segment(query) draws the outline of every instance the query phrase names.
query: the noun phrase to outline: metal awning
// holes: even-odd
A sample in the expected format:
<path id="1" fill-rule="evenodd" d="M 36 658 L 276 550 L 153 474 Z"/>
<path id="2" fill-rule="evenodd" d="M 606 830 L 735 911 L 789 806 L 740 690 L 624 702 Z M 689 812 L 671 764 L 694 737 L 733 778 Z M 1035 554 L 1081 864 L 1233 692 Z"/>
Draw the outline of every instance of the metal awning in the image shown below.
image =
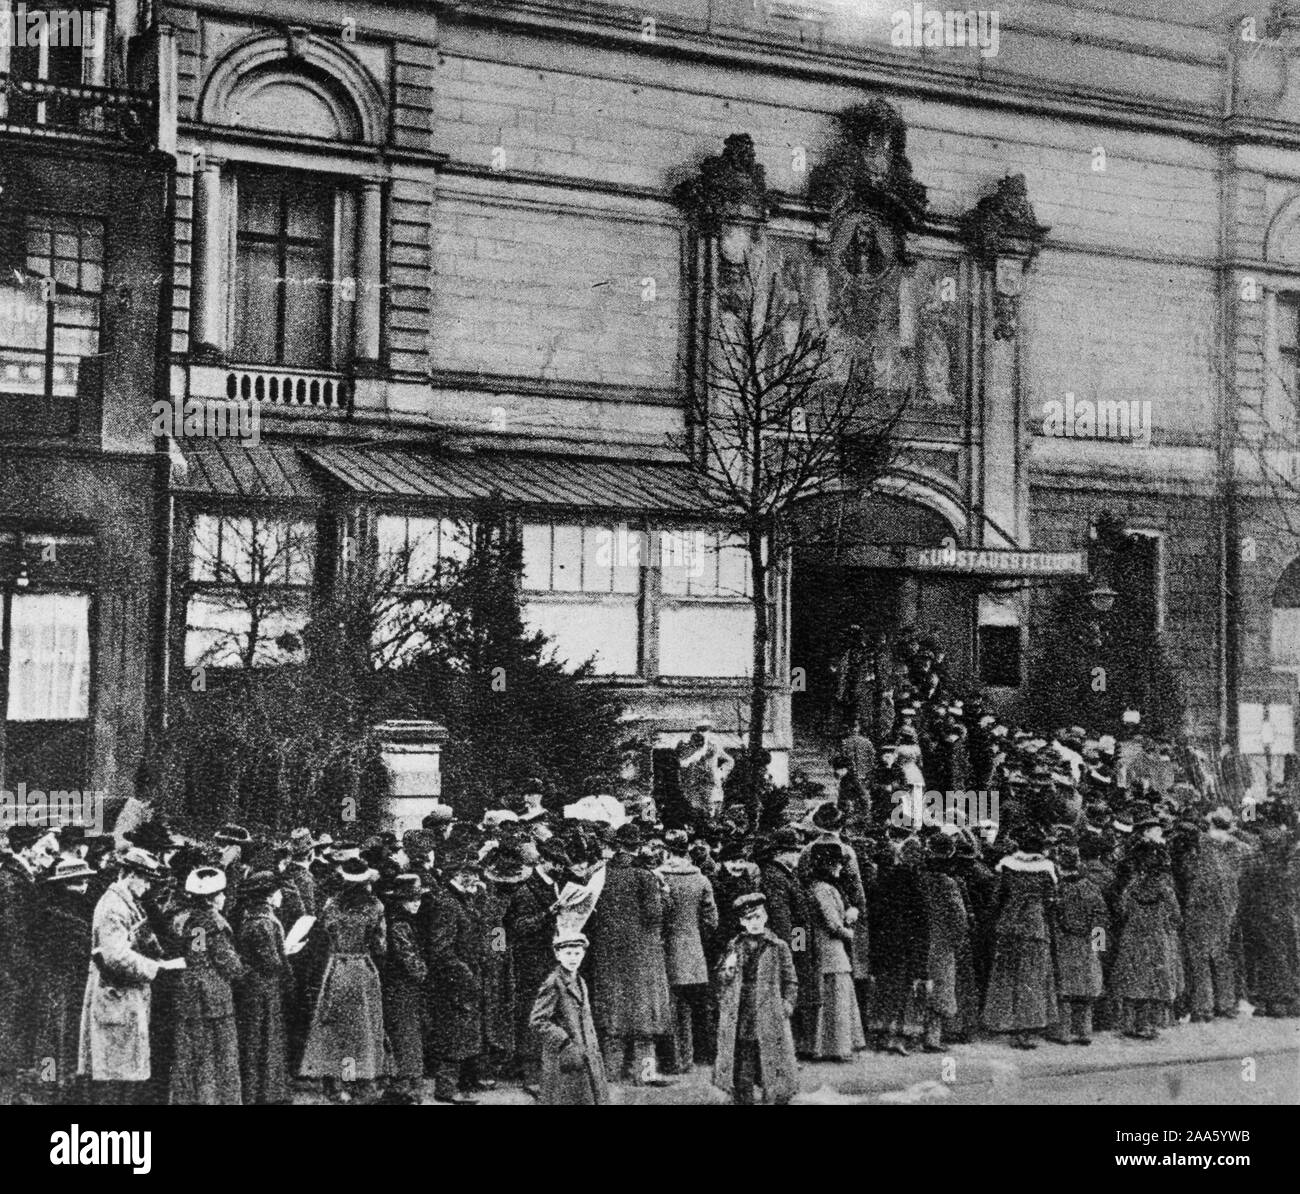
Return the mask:
<path id="1" fill-rule="evenodd" d="M 176 492 L 218 497 L 257 500 L 300 500 L 318 502 L 324 495 L 324 489 L 294 446 L 261 443 L 247 446 L 241 441 L 217 439 L 185 446 L 173 454 L 172 489 Z"/>
<path id="2" fill-rule="evenodd" d="M 423 452 L 405 448 L 330 445 L 302 449 L 305 456 L 352 492 L 370 497 L 419 499 L 456 503 L 483 500 L 495 493 L 507 504 L 536 507 L 576 508 L 605 511 L 703 514 L 705 507 L 685 466 L 632 461 L 499 453 L 459 454 Z"/>

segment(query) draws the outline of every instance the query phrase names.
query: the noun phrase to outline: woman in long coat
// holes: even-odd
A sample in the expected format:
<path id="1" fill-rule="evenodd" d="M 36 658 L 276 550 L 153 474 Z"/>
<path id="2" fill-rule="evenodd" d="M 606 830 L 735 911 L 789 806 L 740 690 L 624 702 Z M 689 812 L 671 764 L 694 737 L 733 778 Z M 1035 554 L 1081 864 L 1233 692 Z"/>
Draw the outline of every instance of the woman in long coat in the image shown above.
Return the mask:
<path id="1" fill-rule="evenodd" d="M 226 876 L 218 867 L 199 867 L 192 870 L 185 882 L 187 905 L 173 920 L 172 931 L 186 962 L 177 993 L 174 1027 L 175 1032 L 168 1101 L 175 1105 L 239 1105 L 242 1101 L 239 1049 L 232 986 L 245 973 L 230 926 L 221 914 L 225 901 Z"/>
<path id="2" fill-rule="evenodd" d="M 384 1025 L 392 1051 L 397 1094 L 403 1101 L 416 1102 L 420 1082 L 424 1074 L 425 999 L 424 986 L 427 976 L 427 967 L 420 941 L 416 918 L 422 897 L 421 876 L 407 873 L 394 878 L 387 906 L 387 951 L 381 977 L 383 993 Z"/>
<path id="3" fill-rule="evenodd" d="M 999 908 L 994 937 L 994 955 L 984 1009 L 984 1025 L 993 1032 L 1013 1032 L 1012 1045 L 1019 1048 L 1036 1048 L 1028 1034 L 1042 1031 L 1057 1022 L 1056 980 L 1051 953 L 1049 910 L 1058 880 L 1054 864 L 1041 853 L 1046 841 L 1037 831 L 1027 830 L 1020 835 L 1022 848 L 1000 860 L 995 869 L 1000 876 Z"/>
<path id="4" fill-rule="evenodd" d="M 870 954 L 874 988 L 870 1020 L 878 1049 L 906 1055 L 905 1035 L 921 1031 L 924 1005 L 915 995 L 916 986 L 927 978 L 929 961 L 929 922 L 924 889 L 918 867 L 924 851 L 916 839 L 907 839 L 895 860 L 886 855 L 880 859 L 879 877 L 869 896 L 869 914 L 871 918 Z"/>
<path id="5" fill-rule="evenodd" d="M 1298 906 L 1296 881 L 1300 863 L 1290 845 L 1292 838 L 1271 827 L 1260 835 L 1260 851 L 1243 880 L 1241 921 L 1246 927 L 1246 946 L 1251 963 L 1249 995 L 1261 1015 L 1272 1017 L 1295 1016 L 1300 1010 L 1300 910 Z"/>
<path id="6" fill-rule="evenodd" d="M 338 867 L 343 889 L 325 901 L 320 920 L 329 944 L 329 956 L 315 1004 L 299 1071 L 301 1077 L 326 1079 L 327 1089 L 342 1101 L 350 1101 L 351 1095 L 339 1082 L 372 1082 L 385 1073 L 383 1008 L 378 966 L 386 955 L 386 931 L 383 907 L 370 890 L 378 874 L 359 860 L 348 860 Z"/>
<path id="7" fill-rule="evenodd" d="M 821 1002 L 804 1045 L 805 1054 L 818 1059 L 851 1060 L 854 1049 L 864 1048 L 866 1043 L 852 975 L 852 965 L 849 954 L 854 940 L 853 919 L 837 886 L 844 864 L 842 849 L 837 842 L 814 844 L 811 856 L 812 885 L 810 890 L 815 948 L 820 961 Z"/>
<path id="8" fill-rule="evenodd" d="M 256 872 L 244 881 L 241 889 L 244 911 L 237 937 L 239 951 L 245 965 L 245 976 L 235 991 L 236 1017 L 239 1034 L 243 1096 L 245 1104 L 284 1104 L 290 1101 L 287 1059 L 287 1034 L 283 997 L 285 985 L 291 981 L 292 973 L 284 948 L 284 929 L 276 914 L 282 902 L 282 878 L 270 872 Z"/>
<path id="9" fill-rule="evenodd" d="M 556 939 L 554 948 L 560 963 L 541 984 L 530 1017 L 530 1028 L 541 1044 L 542 1062 L 539 1101 L 545 1105 L 608 1105 L 610 1097 L 600 1046 L 595 1030 L 587 986 L 578 971 L 588 943 L 586 935 L 571 932 Z"/>
<path id="10" fill-rule="evenodd" d="M 1126 1002 L 1132 1014 L 1132 1026 L 1124 1035 L 1152 1040 L 1178 992 L 1181 917 L 1166 850 L 1156 842 L 1138 842 L 1134 857 L 1136 872 L 1119 897 L 1117 912 L 1121 926 L 1117 958 L 1111 975 L 1112 995 Z"/>

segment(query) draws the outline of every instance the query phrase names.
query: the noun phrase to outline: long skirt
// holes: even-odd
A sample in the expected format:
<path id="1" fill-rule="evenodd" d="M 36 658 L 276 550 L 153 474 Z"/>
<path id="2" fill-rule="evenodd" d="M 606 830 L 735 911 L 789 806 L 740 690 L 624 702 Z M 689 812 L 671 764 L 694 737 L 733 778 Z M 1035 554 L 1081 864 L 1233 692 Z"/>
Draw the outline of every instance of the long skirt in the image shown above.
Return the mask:
<path id="1" fill-rule="evenodd" d="M 177 1021 L 169 1087 L 169 1102 L 174 1105 L 240 1105 L 242 1099 L 239 1047 L 235 1018 L 231 1015 L 217 1018 L 183 1018 Z"/>
<path id="2" fill-rule="evenodd" d="M 369 956 L 332 955 L 324 972 L 320 994 L 316 1002 L 299 1069 L 300 1076 L 309 1078 L 326 1077 L 350 1081 L 373 1080 L 387 1073 L 381 987 L 377 969 Z"/>
<path id="3" fill-rule="evenodd" d="M 814 1058 L 849 1060 L 854 1050 L 865 1048 L 866 1043 L 857 996 L 851 972 L 822 974 L 822 1001 L 814 1017 L 810 1008 L 808 1038 L 804 1043 L 803 1052 Z"/>
<path id="4" fill-rule="evenodd" d="M 998 941 L 985 1002 L 983 1019 L 986 1028 L 995 1032 L 1011 1032 L 1041 1030 L 1057 1021 L 1056 981 L 1049 941 L 1024 938 L 1003 938 Z"/>

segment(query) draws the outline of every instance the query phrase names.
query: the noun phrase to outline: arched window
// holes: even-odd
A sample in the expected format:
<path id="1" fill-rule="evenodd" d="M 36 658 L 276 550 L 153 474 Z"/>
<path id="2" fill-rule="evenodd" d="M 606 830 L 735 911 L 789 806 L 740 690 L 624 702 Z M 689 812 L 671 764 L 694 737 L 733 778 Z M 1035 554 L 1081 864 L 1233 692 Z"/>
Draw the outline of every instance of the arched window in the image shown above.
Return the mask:
<path id="1" fill-rule="evenodd" d="M 1272 601 L 1271 646 L 1271 661 L 1274 667 L 1300 673 L 1300 557 L 1285 569 L 1274 590 Z"/>

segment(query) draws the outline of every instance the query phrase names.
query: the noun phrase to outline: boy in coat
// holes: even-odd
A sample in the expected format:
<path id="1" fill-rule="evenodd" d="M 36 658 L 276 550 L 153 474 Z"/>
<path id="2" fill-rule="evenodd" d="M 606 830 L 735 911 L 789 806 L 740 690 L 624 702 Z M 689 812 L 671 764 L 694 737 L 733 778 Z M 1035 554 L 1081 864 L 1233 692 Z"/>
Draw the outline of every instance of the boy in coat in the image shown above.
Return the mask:
<path id="1" fill-rule="evenodd" d="M 787 1105 L 798 1091 L 797 1064 L 790 1021 L 798 999 L 798 983 L 790 948 L 767 927 L 766 898 L 760 891 L 740 896 L 733 904 L 742 932 L 727 946 L 719 972 L 719 1030 L 713 1085 L 732 1094 L 736 1105 L 753 1105 L 755 1085 L 762 1085 L 767 1102 L 777 1105 Z"/>
<path id="2" fill-rule="evenodd" d="M 530 1028 L 542 1047 L 542 1066 L 539 1102 L 549 1105 L 609 1105 L 610 1099 L 600 1046 L 596 1035 L 587 987 L 578 972 L 587 951 L 588 939 L 583 933 L 567 933 L 555 936 L 553 948 L 558 965 L 544 981 L 537 994 L 530 1017 Z"/>

